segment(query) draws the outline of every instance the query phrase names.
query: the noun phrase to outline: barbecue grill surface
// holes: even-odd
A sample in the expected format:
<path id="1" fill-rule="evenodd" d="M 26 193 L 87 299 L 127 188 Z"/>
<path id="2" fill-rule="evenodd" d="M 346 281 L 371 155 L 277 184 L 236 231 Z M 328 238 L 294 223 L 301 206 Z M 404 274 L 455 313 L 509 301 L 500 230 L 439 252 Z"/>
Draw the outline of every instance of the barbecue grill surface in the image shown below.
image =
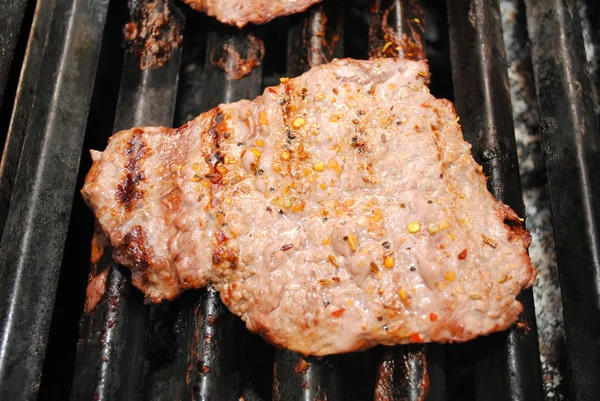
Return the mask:
<path id="1" fill-rule="evenodd" d="M 87 150 L 103 148 L 111 133 L 136 125 L 178 126 L 218 104 L 257 96 L 266 87 L 336 57 L 364 58 L 381 53 L 394 34 L 407 34 L 413 45 L 400 48 L 401 56 L 418 58 L 420 36 L 432 71 L 431 93 L 454 101 L 476 161 L 483 165 L 491 192 L 524 216 L 499 5 L 495 0 L 448 0 L 449 6 L 429 0 L 419 2 L 423 9 L 414 9 L 410 0 L 327 0 L 303 13 L 242 30 L 224 26 L 175 2 L 169 2 L 183 31 L 183 43 L 161 67 L 140 70 L 139 52 L 125 53 L 121 30 L 141 1 L 77 0 L 17 0 L 4 7 L 7 12 L 0 29 L 0 131 L 6 136 L 0 171 L 0 399 L 180 400 L 543 400 L 536 322 L 531 289 L 520 294 L 525 309 L 518 327 L 461 345 L 410 345 L 321 358 L 306 358 L 285 350 L 275 349 L 250 333 L 223 306 L 213 288 L 187 293 L 172 303 L 144 306 L 142 294 L 131 287 L 127 270 L 114 264 L 107 252 L 98 264 L 90 267 L 90 242 L 95 224 L 78 191 L 92 162 Z M 531 43 L 563 300 L 568 356 L 568 397 L 572 400 L 600 400 L 600 383 L 596 380 L 600 358 L 600 331 L 594 322 L 600 314 L 600 244 L 598 233 L 600 179 L 594 173 L 599 166 L 600 138 L 584 51 L 576 1 L 525 1 L 527 21 Z M 88 276 L 108 269 L 105 294 L 92 314 L 82 315 Z"/>

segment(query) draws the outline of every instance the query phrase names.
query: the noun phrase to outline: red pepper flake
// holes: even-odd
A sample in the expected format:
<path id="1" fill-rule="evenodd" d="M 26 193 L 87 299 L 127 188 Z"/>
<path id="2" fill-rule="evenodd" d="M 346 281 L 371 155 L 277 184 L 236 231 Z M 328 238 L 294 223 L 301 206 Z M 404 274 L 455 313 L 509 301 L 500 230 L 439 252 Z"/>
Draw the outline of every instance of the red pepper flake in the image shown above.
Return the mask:
<path id="1" fill-rule="evenodd" d="M 209 179 L 212 184 L 218 184 L 223 178 L 224 177 L 220 174 L 212 173 L 205 175 L 206 180 L 207 179 Z"/>
<path id="2" fill-rule="evenodd" d="M 221 256 L 218 252 L 213 252 L 212 259 L 212 261 L 214 265 L 218 265 L 222 263 L 223 262 L 223 258 Z"/>
<path id="3" fill-rule="evenodd" d="M 417 343 L 421 343 L 423 341 L 419 334 L 417 333 L 416 333 L 412 335 L 411 336 L 410 338 L 412 342 Z"/>
<path id="4" fill-rule="evenodd" d="M 287 244 L 283 245 L 280 249 L 282 251 L 286 251 L 292 248 L 293 246 L 293 244 Z"/>
<path id="5" fill-rule="evenodd" d="M 334 282 L 339 283 L 341 281 L 339 277 L 332 277 L 332 279 Z"/>
<path id="6" fill-rule="evenodd" d="M 467 256 L 468 249 L 464 249 L 458 256 L 458 259 L 461 260 L 465 260 Z"/>
<path id="7" fill-rule="evenodd" d="M 430 321 L 434 322 L 438 320 L 438 316 L 437 314 L 432 312 L 429 317 L 430 317 Z"/>
<path id="8" fill-rule="evenodd" d="M 227 241 L 228 241 L 228 237 L 226 235 L 223 231 L 219 231 L 214 234 L 219 244 L 221 244 Z"/>
<path id="9" fill-rule="evenodd" d="M 336 318 L 338 318 L 342 316 L 346 309 L 342 308 L 337 310 L 333 312 L 332 311 L 332 316 Z"/>

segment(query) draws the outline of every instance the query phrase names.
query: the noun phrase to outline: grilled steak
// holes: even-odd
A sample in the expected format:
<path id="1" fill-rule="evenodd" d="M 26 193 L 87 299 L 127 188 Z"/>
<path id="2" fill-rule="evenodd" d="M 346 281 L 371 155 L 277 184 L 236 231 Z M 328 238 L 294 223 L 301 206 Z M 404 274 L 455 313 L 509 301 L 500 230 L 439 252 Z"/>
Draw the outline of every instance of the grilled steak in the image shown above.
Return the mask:
<path id="1" fill-rule="evenodd" d="M 221 22 L 234 25 L 240 28 L 249 23 L 258 24 L 266 23 L 280 16 L 284 16 L 304 11 L 312 5 L 322 0 L 182 0 L 196 10 L 217 18 Z"/>
<path id="2" fill-rule="evenodd" d="M 425 62 L 390 59 L 363 61 L 344 59 L 314 68 L 303 75 L 267 89 L 260 98 L 219 106 L 177 129 L 159 128 L 136 128 L 113 135 L 105 152 L 91 151 L 94 161 L 82 192 L 113 247 L 114 259 L 132 269 L 133 283 L 154 302 L 176 298 L 183 290 L 213 284 L 230 310 L 241 317 L 251 331 L 257 332 L 274 344 L 307 354 L 322 355 L 362 349 L 378 344 L 463 341 L 511 326 L 523 308 L 515 298 L 522 289 L 531 286 L 536 275 L 526 252 L 530 239 L 517 215 L 487 192 L 485 176 L 470 154 L 470 145 L 465 142 L 452 103 L 432 96 L 427 88 L 428 68 Z"/>

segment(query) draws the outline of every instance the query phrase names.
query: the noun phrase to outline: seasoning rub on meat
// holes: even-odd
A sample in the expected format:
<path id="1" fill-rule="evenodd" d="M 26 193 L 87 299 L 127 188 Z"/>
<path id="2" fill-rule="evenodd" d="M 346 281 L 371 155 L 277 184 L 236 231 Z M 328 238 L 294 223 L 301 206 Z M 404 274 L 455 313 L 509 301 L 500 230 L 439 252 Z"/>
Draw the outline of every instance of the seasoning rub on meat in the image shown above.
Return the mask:
<path id="1" fill-rule="evenodd" d="M 477 336 L 505 329 L 515 322 L 523 306 L 515 299 L 521 290 L 532 285 L 536 275 L 526 252 L 531 238 L 516 214 L 489 194 L 483 173 L 470 154 L 470 145 L 465 142 L 452 103 L 432 97 L 426 85 L 429 70 L 425 62 L 391 59 L 364 61 L 342 59 L 312 69 L 301 76 L 267 89 L 261 97 L 216 107 L 177 129 L 153 127 L 132 129 L 114 134 L 104 152 L 91 151 L 94 161 L 82 192 L 110 243 L 115 260 L 131 268 L 133 282 L 153 303 L 176 298 L 183 290 L 214 284 L 228 308 L 244 320 L 248 328 L 275 344 L 304 354 L 323 355 L 363 349 L 378 344 L 466 341 Z"/>
<path id="2" fill-rule="evenodd" d="M 285 16 L 301 12 L 305 10 L 312 5 L 320 2 L 322 0 L 182 0 L 197 11 L 204 12 L 211 16 L 215 17 L 221 22 L 242 28 L 249 23 L 258 24 L 263 24 L 281 16 Z"/>

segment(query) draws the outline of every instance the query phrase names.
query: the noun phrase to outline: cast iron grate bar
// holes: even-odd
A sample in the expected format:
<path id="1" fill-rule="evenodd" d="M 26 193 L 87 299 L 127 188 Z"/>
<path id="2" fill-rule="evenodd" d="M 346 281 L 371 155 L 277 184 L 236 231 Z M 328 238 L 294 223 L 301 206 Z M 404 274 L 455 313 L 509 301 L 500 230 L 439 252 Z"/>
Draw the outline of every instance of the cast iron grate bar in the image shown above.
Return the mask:
<path id="1" fill-rule="evenodd" d="M 341 57 L 343 47 L 342 38 L 343 20 L 336 1 L 327 1 L 312 7 L 304 14 L 292 18 L 292 25 L 288 33 L 287 74 L 292 77 L 300 75 L 315 66 L 326 63 L 337 57 Z M 317 357 L 305 357 L 300 354 L 284 349 L 275 349 L 273 372 L 274 376 L 272 397 L 274 401 L 314 400 L 328 400 L 333 401 L 342 399 L 341 388 L 341 373 L 335 356 Z"/>
<path id="2" fill-rule="evenodd" d="M 264 48 L 259 34 L 247 29 L 242 30 L 220 27 L 208 35 L 202 92 L 201 111 L 206 111 L 222 103 L 229 103 L 244 99 L 251 99 L 260 94 L 262 79 L 262 59 L 264 55 Z M 217 292 L 209 286 L 198 300 L 198 320 L 194 327 L 199 336 L 196 353 L 197 377 L 194 383 L 195 400 L 207 401 L 216 399 L 237 400 L 242 395 L 241 378 L 236 359 L 235 342 L 236 334 L 235 329 L 236 317 L 229 312 L 222 303 Z"/>
<path id="3" fill-rule="evenodd" d="M 131 400 L 139 399 L 144 377 L 144 364 L 147 309 L 142 304 L 142 297 L 138 290 L 132 287 L 128 274 L 114 263 L 108 250 L 94 270 L 96 274 L 107 274 L 105 293 L 96 308 L 91 312 L 83 316 L 75 373 L 73 400 L 86 399 L 106 400 L 123 399 Z M 171 125 L 173 118 L 181 53 L 177 51 L 173 54 L 172 59 L 159 68 L 140 70 L 138 57 L 127 55 L 124 62 L 114 127 L 114 132 L 137 126 Z"/>
<path id="4" fill-rule="evenodd" d="M 543 143 L 551 204 L 557 258 L 562 294 L 567 345 L 568 367 L 569 399 L 576 401 L 600 399 L 600 382 L 597 377 L 600 364 L 600 326 L 597 322 L 600 311 L 600 209 L 600 178 L 597 173 L 600 168 L 600 134 L 590 90 L 590 78 L 586 69 L 584 47 L 576 1 L 534 1 L 526 0 L 528 29 L 530 35 Z"/>
<path id="5" fill-rule="evenodd" d="M 0 248 L 0 324 L 2 330 L 0 341 L 0 399 L 34 399 L 38 391 L 66 235 L 77 175 L 108 4 L 108 0 L 88 0 L 60 1 L 56 3 L 42 63 L 45 73 L 41 75 L 24 141 L 21 162 L 17 172 L 13 197 L 5 225 Z"/>
<path id="6" fill-rule="evenodd" d="M 56 0 L 41 0 L 37 2 L 22 67 L 12 113 L 0 164 L 0 234 L 3 230 L 9 207 L 25 133 L 40 73 L 46 37 L 48 33 L 50 21 Z"/>
<path id="7" fill-rule="evenodd" d="M 244 99 L 252 99 L 260 94 L 262 79 L 262 60 L 264 56 L 264 45 L 258 32 L 247 29 L 238 30 L 233 28 L 221 27 L 208 34 L 208 40 L 206 54 L 203 96 L 201 100 L 201 111 L 206 111 L 222 103 L 229 103 Z"/>
<path id="8" fill-rule="evenodd" d="M 334 58 L 343 56 L 343 14 L 339 9 L 339 1 L 329 0 L 311 7 L 303 14 L 292 16 L 291 21 L 291 26 L 288 32 L 287 63 L 287 72 L 289 76 L 295 77 L 307 71 L 312 67 L 329 62 Z"/>
<path id="9" fill-rule="evenodd" d="M 465 139 L 473 145 L 472 153 L 476 161 L 483 165 L 485 174 L 489 177 L 488 186 L 496 198 L 511 206 L 519 216 L 524 216 L 525 211 L 522 198 L 506 65 L 499 6 L 496 0 L 448 0 L 452 69 L 457 112 L 462 117 Z M 478 400 L 541 400 L 543 396 L 541 384 L 541 370 L 532 289 L 527 289 L 518 298 L 525 307 L 518 324 L 509 331 L 479 338 L 472 342 L 460 346 L 465 354 L 473 356 L 474 363 L 475 395 Z"/>

